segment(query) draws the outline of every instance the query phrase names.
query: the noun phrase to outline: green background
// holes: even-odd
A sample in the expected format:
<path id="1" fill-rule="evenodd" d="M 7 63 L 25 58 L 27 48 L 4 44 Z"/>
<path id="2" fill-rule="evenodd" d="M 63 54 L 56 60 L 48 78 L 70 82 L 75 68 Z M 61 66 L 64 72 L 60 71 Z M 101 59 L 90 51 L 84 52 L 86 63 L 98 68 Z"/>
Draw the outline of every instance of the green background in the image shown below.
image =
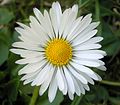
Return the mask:
<path id="1" fill-rule="evenodd" d="M 98 28 L 99 31 L 97 35 L 100 36 L 104 37 L 104 39 L 101 43 L 103 47 L 101 48 L 107 52 L 107 56 L 102 60 L 106 63 L 107 70 L 106 72 L 102 72 L 97 70 L 95 70 L 103 79 L 104 80 L 100 82 L 96 82 L 94 86 L 90 84 L 90 89 L 91 89 L 88 93 L 86 90 L 86 94 L 79 97 L 75 95 L 75 99 L 72 101 L 69 100 L 68 96 L 63 96 L 59 91 L 53 103 L 50 104 L 48 100 L 47 91 L 42 97 L 38 96 L 38 97 L 35 105 L 120 105 L 120 0 L 58 0 L 61 4 L 63 10 L 75 4 L 79 4 L 79 12 L 78 16 L 83 15 L 87 15 L 85 14 L 91 13 L 93 14 L 92 19 L 93 17 L 93 21 L 100 21 L 100 25 Z M 18 33 L 13 29 L 17 26 L 16 22 L 18 21 L 26 24 L 30 23 L 28 19 L 30 15 L 33 15 L 33 8 L 36 7 L 42 11 L 43 12 L 44 8 L 48 10 L 51 6 L 51 5 L 54 0 L 8 0 L 6 3 L 2 1 L 7 1 L 7 0 L 1 0 L 0 3 L 0 105 L 29 105 L 32 95 L 34 87 L 31 87 L 30 84 L 23 86 L 22 82 L 20 80 L 20 76 L 17 75 L 18 70 L 23 66 L 16 65 L 14 62 L 18 59 L 20 58 L 20 57 L 14 54 L 9 51 L 10 48 L 12 43 L 18 40 Z"/>

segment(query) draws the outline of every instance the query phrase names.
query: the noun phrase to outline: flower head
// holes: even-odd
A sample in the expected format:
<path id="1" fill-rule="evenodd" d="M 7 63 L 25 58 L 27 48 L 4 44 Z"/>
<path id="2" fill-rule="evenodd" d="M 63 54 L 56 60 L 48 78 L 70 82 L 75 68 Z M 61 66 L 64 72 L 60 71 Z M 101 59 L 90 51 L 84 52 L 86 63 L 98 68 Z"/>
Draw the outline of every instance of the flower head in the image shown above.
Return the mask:
<path id="1" fill-rule="evenodd" d="M 56 95 L 58 88 L 64 95 L 68 94 L 71 101 L 74 97 L 75 92 L 79 97 L 81 94 L 85 94 L 85 90 L 89 91 L 89 87 L 87 83 L 94 84 L 94 80 L 100 81 L 101 77 L 90 68 L 94 67 L 99 69 L 105 71 L 106 69 L 104 65 L 104 62 L 99 59 L 103 58 L 106 54 L 104 51 L 100 50 L 101 46 L 99 43 L 104 38 L 97 36 L 96 38 L 95 36 L 97 32 L 96 28 L 99 24 L 99 22 L 92 22 L 91 14 L 89 14 L 84 17 L 82 16 L 77 18 L 78 9 L 78 5 L 75 5 L 71 8 L 66 9 L 63 13 L 60 5 L 57 1 L 52 4 L 52 7 L 48 13 L 45 9 L 43 14 L 36 8 L 33 9 L 35 16 L 30 16 L 30 22 L 28 27 L 27 25 L 17 22 L 21 26 L 15 28 L 16 30 L 20 35 L 19 37 L 20 41 L 18 42 L 13 43 L 12 47 L 15 47 L 10 50 L 15 54 L 19 54 L 23 59 L 17 60 L 16 63 L 19 64 L 25 64 L 25 66 L 19 71 L 19 75 L 25 74 L 24 75 L 21 79 L 22 80 L 23 80 L 25 85 L 26 84 L 31 83 L 32 86 L 40 86 L 39 94 L 42 95 L 48 88 L 48 94 L 49 100 L 51 103 L 54 99 Z"/>

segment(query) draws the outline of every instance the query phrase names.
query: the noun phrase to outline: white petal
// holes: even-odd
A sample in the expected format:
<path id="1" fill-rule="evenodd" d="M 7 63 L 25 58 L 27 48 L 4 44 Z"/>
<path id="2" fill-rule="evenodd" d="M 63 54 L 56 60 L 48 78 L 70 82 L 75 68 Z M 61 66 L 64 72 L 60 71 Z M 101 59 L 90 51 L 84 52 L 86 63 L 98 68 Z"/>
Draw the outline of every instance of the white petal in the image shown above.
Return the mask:
<path id="1" fill-rule="evenodd" d="M 64 84 L 64 89 L 62 91 L 65 96 L 67 93 L 68 88 L 67 84 L 67 80 L 66 80 L 64 72 L 63 74 L 63 69 L 61 69 L 61 74 L 63 78 Z"/>
<path id="2" fill-rule="evenodd" d="M 69 89 L 68 91 L 68 95 L 71 100 L 75 99 L 74 98 L 74 95 Z"/>
<path id="3" fill-rule="evenodd" d="M 50 10 L 50 14 L 52 23 L 56 36 L 57 38 L 58 36 L 58 31 L 60 24 L 61 17 L 62 13 L 60 4 L 58 2 L 54 2 L 52 5 L 52 8 Z"/>
<path id="4" fill-rule="evenodd" d="M 52 8 L 55 12 L 57 19 L 58 27 L 60 24 L 60 23 L 62 12 L 61 7 L 59 3 L 60 2 L 55 2 L 52 4 Z"/>
<path id="5" fill-rule="evenodd" d="M 80 58 L 82 58 L 85 59 L 83 58 L 88 59 L 100 59 L 104 57 L 102 54 L 96 54 L 86 53 L 82 53 L 80 52 L 76 54 L 75 53 L 75 57 Z"/>
<path id="6" fill-rule="evenodd" d="M 65 38 L 66 38 L 71 30 L 73 24 L 77 16 L 78 9 L 78 5 L 74 5 L 72 8 L 72 10 L 70 10 L 69 15 L 67 18 L 67 22 L 65 27 L 64 30 L 62 37 Z"/>
<path id="7" fill-rule="evenodd" d="M 55 78 L 53 78 L 50 84 L 50 86 L 48 92 L 48 97 L 50 102 L 52 102 L 54 99 L 56 95 L 57 91 L 57 79 Z"/>
<path id="8" fill-rule="evenodd" d="M 81 73 L 83 74 L 84 73 L 88 75 L 90 77 L 93 78 L 94 80 L 99 80 L 98 76 L 96 74 L 95 72 L 93 72 L 91 69 L 87 68 L 88 67 L 82 66 L 80 63 L 82 62 L 80 60 L 76 60 L 76 61 L 74 60 L 74 62 L 75 62 L 73 65 L 76 68 L 76 70 L 78 70 L 80 72 L 80 75 Z M 100 60 L 97 60 L 92 62 L 91 61 L 88 61 L 89 62 L 86 61 L 83 63 L 83 65 L 86 65 L 86 66 L 97 67 L 97 62 L 99 65 L 102 65 L 103 64 L 103 62 L 101 62 Z M 81 65 L 81 67 L 79 67 L 79 65 L 76 64 L 80 64 Z M 87 70 L 89 71 L 87 72 Z M 85 69 L 86 69 L 86 72 Z M 75 63 L 77 63 L 75 64 Z M 84 72 L 82 73 L 82 72 Z M 96 63 L 96 64 L 95 63 Z M 98 66 L 99 67 L 99 66 Z M 81 67 L 82 67 L 82 68 Z M 79 68 L 79 69 L 78 69 Z M 81 68 L 81 69 L 80 68 Z M 86 77 L 85 78 L 86 78 Z"/>
<path id="9" fill-rule="evenodd" d="M 75 91 L 78 96 L 82 95 L 81 94 L 81 92 L 78 84 L 75 78 L 73 77 L 72 76 L 74 83 L 75 87 Z"/>
<path id="10" fill-rule="evenodd" d="M 20 64 L 23 64 L 34 63 L 42 61 L 44 58 L 43 56 L 37 56 L 39 57 L 31 58 L 27 58 L 18 60 L 14 63 Z"/>
<path id="11" fill-rule="evenodd" d="M 31 39 L 24 35 L 25 36 L 21 35 L 23 36 L 18 36 L 18 37 L 21 41 L 29 43 L 33 45 L 33 44 L 38 45 L 40 45 L 40 42 L 36 41 L 35 43 L 35 40 Z"/>
<path id="12" fill-rule="evenodd" d="M 73 95 L 75 91 L 75 88 L 73 80 L 71 76 L 71 75 L 66 67 L 62 68 L 64 69 L 65 77 L 67 81 L 68 87 L 68 88 Z"/>
<path id="13" fill-rule="evenodd" d="M 93 84 L 95 83 L 91 80 L 89 79 L 91 78 L 95 80 L 99 80 L 95 72 L 92 74 L 88 74 L 90 73 L 86 74 L 85 73 L 78 71 L 82 74 L 80 75 L 83 75 L 91 84 Z M 89 81 L 89 80 L 90 80 L 91 81 Z"/>
<path id="14" fill-rule="evenodd" d="M 20 80 L 22 81 L 36 76 L 38 75 L 39 71 L 37 71 L 33 73 L 29 73 L 23 76 Z M 34 79 L 35 79 L 36 78 L 34 78 Z"/>
<path id="15" fill-rule="evenodd" d="M 83 84 L 83 86 L 88 92 L 90 90 L 89 86 L 85 84 Z"/>
<path id="16" fill-rule="evenodd" d="M 86 74 L 82 72 L 79 71 L 81 75 L 83 75 L 87 80 L 90 84 L 94 85 L 94 82 L 91 77 L 90 77 Z"/>
<path id="17" fill-rule="evenodd" d="M 101 66 L 105 65 L 105 63 L 103 61 L 99 60 L 94 60 L 94 61 L 99 63 Z"/>
<path id="18" fill-rule="evenodd" d="M 79 33 L 80 35 L 80 31 L 81 32 L 90 24 L 92 20 L 91 17 L 93 15 L 89 14 L 85 16 L 82 20 L 79 25 L 76 29 L 76 30 L 72 32 L 74 33 L 70 33 L 69 36 L 68 40 L 70 40 L 70 41 L 76 37 L 76 35 L 77 37 Z"/>
<path id="19" fill-rule="evenodd" d="M 34 8 L 33 10 L 35 15 L 41 24 L 44 30 L 42 30 L 48 34 L 46 35 L 50 35 L 48 36 L 53 37 L 54 35 L 51 23 L 49 15 L 47 11 L 45 9 L 44 13 L 44 17 L 42 14 L 37 8 Z"/>
<path id="20" fill-rule="evenodd" d="M 73 42 L 73 46 L 74 46 L 78 45 L 88 40 L 92 37 L 97 33 L 97 30 L 93 30 L 87 33 L 88 34 L 81 33 L 75 38 Z"/>
<path id="21" fill-rule="evenodd" d="M 75 49 L 73 50 L 84 50 L 97 49 L 101 48 L 101 45 L 99 44 L 82 44 L 73 48 Z"/>
<path id="22" fill-rule="evenodd" d="M 95 73 L 98 78 L 98 81 L 101 81 L 103 79 L 96 73 Z"/>
<path id="23" fill-rule="evenodd" d="M 88 83 L 86 79 L 83 77 L 85 76 L 83 76 L 75 70 L 76 69 L 70 66 L 68 66 L 68 67 L 70 71 L 74 76 L 75 77 L 80 80 L 83 84 L 87 84 Z"/>
<path id="24" fill-rule="evenodd" d="M 79 43 L 79 44 L 83 42 L 84 42 L 83 39 L 86 39 L 87 40 L 86 37 L 89 36 L 88 39 L 96 34 L 92 35 L 92 36 L 89 34 L 88 33 L 91 33 L 91 31 L 93 31 L 93 29 L 95 29 L 99 25 L 99 22 L 94 22 L 88 25 L 78 36 L 77 35 L 75 39 L 76 40 L 75 42 L 77 41 L 77 43 Z M 78 41 L 79 39 L 80 41 Z M 82 41 L 82 42 L 81 41 Z"/>
<path id="25" fill-rule="evenodd" d="M 48 38 L 47 34 L 45 33 L 44 32 L 42 27 L 36 19 L 35 17 L 31 16 L 30 15 L 30 19 L 31 23 L 30 24 L 32 29 L 36 32 L 37 36 L 38 37 L 41 44 L 43 45 Z"/>
<path id="26" fill-rule="evenodd" d="M 82 65 L 93 67 L 99 67 L 101 65 L 99 61 L 98 63 L 96 60 L 91 60 L 79 59 L 80 60 L 75 59 L 75 61 L 73 58 L 73 62 L 78 63 Z"/>
<path id="27" fill-rule="evenodd" d="M 78 53 L 84 54 L 88 54 L 86 53 L 93 54 L 100 54 L 104 56 L 106 56 L 107 55 L 105 51 L 99 50 L 87 50 L 83 51 L 75 50 L 75 54 L 80 54 Z"/>
<path id="28" fill-rule="evenodd" d="M 106 71 L 108 69 L 104 66 L 98 66 L 100 67 L 96 67 L 101 70 Z"/>
<path id="29" fill-rule="evenodd" d="M 27 39 L 31 41 L 29 42 L 35 42 L 33 43 L 38 44 L 39 43 L 39 39 L 36 37 L 35 36 L 37 35 L 34 35 L 34 32 L 30 32 L 33 30 L 29 27 L 28 27 L 25 29 L 19 28 L 21 27 L 16 27 L 15 29 L 21 36 L 22 37 L 27 38 Z"/>
<path id="30" fill-rule="evenodd" d="M 78 63 L 72 62 L 71 61 L 71 65 L 79 71 L 83 72 L 87 74 L 94 74 L 94 72 L 89 68 L 79 64 L 79 61 Z"/>
<path id="31" fill-rule="evenodd" d="M 69 15 L 70 9 L 66 9 L 63 13 L 62 18 L 61 16 L 61 21 L 59 31 L 59 35 L 61 38 L 61 34 L 62 35 L 64 30 L 66 26 L 68 21 L 68 17 Z"/>
<path id="32" fill-rule="evenodd" d="M 37 63 L 35 63 L 29 64 L 22 68 L 18 73 L 19 75 L 23 74 L 30 73 L 34 72 L 41 68 L 42 66 L 46 64 L 47 61 L 43 60 Z"/>
<path id="33" fill-rule="evenodd" d="M 22 48 L 34 51 L 43 51 L 43 48 L 39 45 L 33 45 L 29 43 L 25 42 L 16 42 L 12 44 L 13 47 Z"/>
<path id="34" fill-rule="evenodd" d="M 58 33 L 59 25 L 57 21 L 57 16 L 55 15 L 57 15 L 53 9 L 50 9 L 50 15 L 52 24 L 55 32 L 55 36 L 58 37 Z"/>
<path id="35" fill-rule="evenodd" d="M 26 58 L 32 57 L 36 57 L 42 55 L 42 52 L 32 51 L 20 49 L 10 49 L 10 51 L 16 54 L 22 55 L 20 56 L 23 57 L 28 57 Z"/>
<path id="36" fill-rule="evenodd" d="M 44 68 L 40 68 L 41 71 L 40 72 L 32 83 L 31 85 L 34 86 L 35 85 L 39 86 L 40 85 L 46 80 L 47 76 L 46 76 L 48 73 L 50 69 L 51 71 L 52 66 L 48 64 L 47 65 L 46 64 Z"/>
<path id="37" fill-rule="evenodd" d="M 16 54 L 22 54 L 20 55 L 24 54 L 29 53 L 34 53 L 36 51 L 32 51 L 20 49 L 16 49 L 12 48 L 11 50 L 10 48 L 10 51 Z"/>
<path id="38" fill-rule="evenodd" d="M 74 32 L 81 22 L 83 17 L 82 15 L 81 17 L 77 18 L 72 24 L 70 28 L 69 27 L 70 30 L 67 36 L 68 41 L 69 40 L 69 36 L 70 38 L 73 32 Z"/>
<path id="39" fill-rule="evenodd" d="M 97 43 L 103 40 L 103 37 L 94 37 L 92 38 L 85 43 L 89 43 L 87 44 L 91 43 Z"/>
<path id="40" fill-rule="evenodd" d="M 24 77 L 25 81 L 22 83 L 25 85 L 31 82 L 33 82 L 37 75 L 38 75 L 39 71 L 33 73 L 32 74 L 30 73 L 24 76 L 26 76 L 28 75 L 29 76 L 25 79 Z M 30 76 L 31 74 L 31 78 Z M 22 81 L 22 78 L 21 79 Z"/>
<path id="41" fill-rule="evenodd" d="M 78 80 L 79 87 L 81 91 L 82 94 L 85 94 L 85 89 L 83 88 L 83 84 L 79 81 Z"/>
<path id="42" fill-rule="evenodd" d="M 31 82 L 36 78 L 34 77 L 32 77 L 27 79 L 22 83 L 25 85 Z"/>
<path id="43" fill-rule="evenodd" d="M 38 42 L 40 42 L 40 39 L 38 38 L 40 38 L 38 34 L 34 29 L 30 27 L 26 27 L 26 28 L 22 30 L 23 29 L 20 30 L 20 28 L 15 28 L 16 30 L 17 31 L 21 32 L 21 36 L 26 36 L 32 39 L 30 40 L 34 40 L 33 39 Z M 33 22 L 31 24 L 30 22 L 30 25 L 33 24 L 31 25 L 35 26 Z M 33 19 L 33 18 L 32 17 L 32 19 Z M 35 22 L 35 19 L 34 20 Z M 36 19 L 36 21 L 37 21 L 37 20 Z M 18 29 L 19 29 L 19 30 L 18 30 Z"/>
<path id="44" fill-rule="evenodd" d="M 33 8 L 33 11 L 36 17 L 41 24 L 43 20 L 43 18 L 44 18 L 42 14 L 37 8 Z"/>
<path id="45" fill-rule="evenodd" d="M 99 79 L 95 72 L 93 73 L 95 74 L 88 74 L 88 76 L 95 80 L 99 80 Z"/>
<path id="46" fill-rule="evenodd" d="M 25 29 L 29 28 L 28 27 L 28 26 L 20 22 L 15 22 L 19 25 L 21 25 L 19 26 Z"/>
<path id="47" fill-rule="evenodd" d="M 87 32 L 91 31 L 97 27 L 100 23 L 101 22 L 93 22 L 90 24 L 89 25 L 84 31 Z"/>
<path id="48" fill-rule="evenodd" d="M 101 22 L 92 22 L 89 26 L 89 30 L 92 30 L 96 28 L 100 23 Z"/>
<path id="49" fill-rule="evenodd" d="M 58 67 L 57 73 L 56 74 L 57 82 L 58 86 L 61 91 L 64 89 L 64 82 L 61 72 L 62 69 Z"/>
<path id="50" fill-rule="evenodd" d="M 76 19 L 78 12 L 78 5 L 74 5 L 72 8 L 73 13 L 74 11 L 75 17 Z"/>
<path id="51" fill-rule="evenodd" d="M 48 80 L 45 80 L 43 84 L 41 86 L 39 92 L 40 96 L 44 94 L 44 93 L 47 89 L 50 83 L 54 73 L 55 69 L 56 68 L 51 68 L 53 69 L 49 70 L 49 78 L 46 79 Z"/>
<path id="52" fill-rule="evenodd" d="M 48 35 L 52 38 L 55 36 L 53 30 L 52 25 L 49 14 L 48 13 L 45 9 L 44 11 L 44 23 L 42 23 L 42 24 L 47 31 L 48 31 Z"/>
<path id="53" fill-rule="evenodd" d="M 66 38 L 68 34 L 71 29 L 71 25 L 72 25 L 74 20 L 75 20 L 74 16 L 74 12 L 70 12 L 67 17 L 67 21 L 62 34 L 62 38 L 66 39 L 64 38 Z"/>

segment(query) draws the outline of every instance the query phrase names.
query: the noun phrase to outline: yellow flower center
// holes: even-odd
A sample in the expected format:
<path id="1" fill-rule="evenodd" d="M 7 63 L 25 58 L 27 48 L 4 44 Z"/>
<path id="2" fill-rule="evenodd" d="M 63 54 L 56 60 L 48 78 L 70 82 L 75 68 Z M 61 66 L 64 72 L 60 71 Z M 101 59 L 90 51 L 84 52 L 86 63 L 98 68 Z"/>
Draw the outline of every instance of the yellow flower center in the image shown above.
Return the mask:
<path id="1" fill-rule="evenodd" d="M 62 66 L 68 64 L 70 60 L 72 57 L 72 48 L 68 41 L 61 39 L 54 39 L 49 42 L 47 44 L 45 51 L 45 55 L 49 62 L 50 61 L 53 65 Z"/>

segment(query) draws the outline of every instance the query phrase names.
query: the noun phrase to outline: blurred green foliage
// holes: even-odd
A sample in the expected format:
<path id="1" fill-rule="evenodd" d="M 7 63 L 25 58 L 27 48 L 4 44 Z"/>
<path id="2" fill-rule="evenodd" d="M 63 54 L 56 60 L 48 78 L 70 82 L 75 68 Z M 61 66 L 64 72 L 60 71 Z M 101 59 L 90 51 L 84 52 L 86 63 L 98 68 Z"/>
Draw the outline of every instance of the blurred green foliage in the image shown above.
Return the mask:
<path id="1" fill-rule="evenodd" d="M 75 96 L 75 98 L 72 102 L 68 98 L 68 96 L 63 96 L 59 91 L 54 102 L 50 104 L 48 100 L 47 93 L 47 91 L 41 98 L 40 96 L 37 100 L 36 105 L 120 105 L 120 1 L 118 0 L 58 0 L 61 4 L 63 10 L 77 3 L 79 6 L 79 14 L 77 15 L 84 15 L 90 13 L 94 14 L 93 15 L 93 20 L 96 21 L 100 21 L 101 23 L 99 27 L 98 28 L 99 30 L 98 35 L 103 36 L 104 40 L 100 43 L 103 45 L 103 50 L 107 51 L 108 56 L 103 59 L 106 63 L 107 69 L 109 69 L 105 72 L 99 72 L 99 73 L 102 77 L 102 78 L 106 80 L 99 83 L 97 82 L 95 86 L 90 86 L 91 90 L 81 97 Z M 23 86 L 21 81 L 20 83 L 20 78 L 17 74 L 18 70 L 22 67 L 17 65 L 14 62 L 20 57 L 8 51 L 11 47 L 12 42 L 19 40 L 17 39 L 18 33 L 16 33 L 14 29 L 17 25 L 16 23 L 17 21 L 22 22 L 26 24 L 29 22 L 29 15 L 33 15 L 32 8 L 36 7 L 42 11 L 45 9 L 50 9 L 51 5 L 54 0 L 8 0 L 10 2 L 2 2 L 7 0 L 2 0 L 0 4 L 0 105 L 28 105 L 30 101 L 34 87 L 31 87 L 29 84 L 24 86 Z"/>

